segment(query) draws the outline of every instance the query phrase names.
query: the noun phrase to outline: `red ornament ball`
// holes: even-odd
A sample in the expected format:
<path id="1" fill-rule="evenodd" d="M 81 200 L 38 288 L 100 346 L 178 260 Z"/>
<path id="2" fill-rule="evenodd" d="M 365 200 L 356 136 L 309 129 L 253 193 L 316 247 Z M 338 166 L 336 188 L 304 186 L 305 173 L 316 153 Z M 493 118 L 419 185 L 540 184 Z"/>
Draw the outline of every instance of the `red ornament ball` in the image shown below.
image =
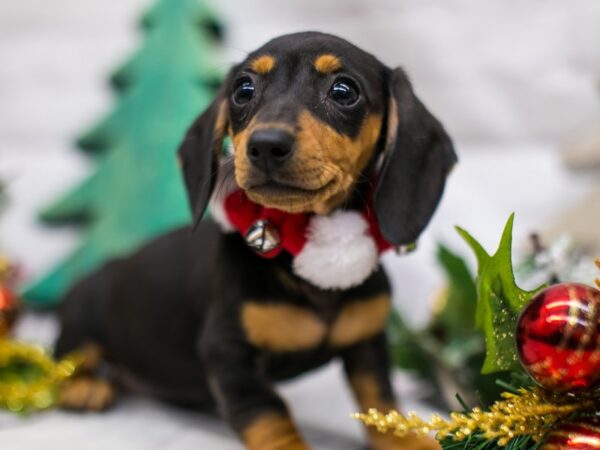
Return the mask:
<path id="1" fill-rule="evenodd" d="M 600 382 L 600 291 L 587 285 L 574 283 L 562 283 L 550 287 L 537 294 L 526 307 L 519 317 L 516 336 L 518 352 L 522 365 L 532 378 L 542 387 L 556 391 L 565 391 L 588 389 Z"/>
<path id="2" fill-rule="evenodd" d="M 560 424 L 555 428 L 545 437 L 544 441 L 539 450 L 600 450 L 600 420 L 596 418 L 589 418 L 575 421 L 571 421 Z"/>
<path id="3" fill-rule="evenodd" d="M 10 288 L 0 282 L 0 337 L 6 335 L 12 328 L 17 317 L 19 309 L 19 303 L 17 297 Z"/>

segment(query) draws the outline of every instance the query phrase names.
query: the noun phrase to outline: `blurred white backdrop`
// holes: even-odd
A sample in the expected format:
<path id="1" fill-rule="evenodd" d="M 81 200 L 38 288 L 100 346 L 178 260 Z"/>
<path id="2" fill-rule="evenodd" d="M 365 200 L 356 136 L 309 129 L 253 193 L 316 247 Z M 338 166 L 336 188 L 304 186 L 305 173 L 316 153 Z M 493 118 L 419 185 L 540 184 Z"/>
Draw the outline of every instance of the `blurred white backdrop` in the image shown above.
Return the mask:
<path id="1" fill-rule="evenodd" d="M 517 212 L 515 235 L 519 242 L 531 231 L 543 228 L 590 191 L 594 177 L 570 173 L 562 166 L 560 148 L 600 118 L 600 101 L 596 92 L 600 75 L 600 3 L 596 0 L 487 0 L 329 0 L 221 0 L 213 3 L 226 25 L 227 40 L 223 53 L 223 65 L 242 60 L 245 54 L 278 34 L 311 29 L 339 34 L 371 52 L 390 66 L 402 65 L 410 75 L 417 92 L 454 137 L 461 161 L 452 175 L 440 210 L 423 238 L 419 253 L 400 259 L 391 254 L 385 258 L 396 288 L 396 301 L 417 325 L 427 319 L 430 300 L 442 281 L 433 257 L 436 242 L 443 241 L 468 254 L 452 228 L 457 223 L 468 229 L 490 249 L 497 244 L 502 227 L 510 212 Z M 89 172 L 88 162 L 70 145 L 75 136 L 112 108 L 113 100 L 106 83 L 107 75 L 135 49 L 141 40 L 135 24 L 141 10 L 150 3 L 144 0 L 53 0 L 0 1 L 0 177 L 9 180 L 10 207 L 0 221 L 0 246 L 7 254 L 24 265 L 29 276 L 38 276 L 77 244 L 77 230 L 43 228 L 35 222 L 36 211 Z M 346 397 L 342 397 L 340 411 L 352 410 Z M 22 439 L 22 449 L 33 443 L 17 433 L 11 436 Z M 319 398 L 325 391 L 317 387 L 309 399 Z M 311 406 L 304 402 L 305 417 Z M 35 326 L 27 330 L 35 336 Z"/>

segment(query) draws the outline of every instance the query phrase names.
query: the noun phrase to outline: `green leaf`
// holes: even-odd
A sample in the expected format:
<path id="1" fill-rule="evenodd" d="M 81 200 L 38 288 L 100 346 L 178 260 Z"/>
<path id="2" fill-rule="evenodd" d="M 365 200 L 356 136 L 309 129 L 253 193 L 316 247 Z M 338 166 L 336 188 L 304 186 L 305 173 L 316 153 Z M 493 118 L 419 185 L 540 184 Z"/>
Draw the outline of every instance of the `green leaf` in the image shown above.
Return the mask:
<path id="1" fill-rule="evenodd" d="M 478 271 L 476 285 L 478 301 L 475 321 L 476 327 L 484 332 L 487 350 L 482 370 L 483 375 L 502 371 L 521 370 L 517 355 L 515 344 L 515 329 L 518 316 L 523 308 L 537 290 L 527 291 L 520 289 L 515 282 L 512 260 L 512 234 L 514 218 L 514 213 L 509 219 L 504 229 L 499 246 L 495 254 L 491 256 L 483 248 L 471 235 L 457 226 L 457 230 L 474 252 L 478 263 Z"/>

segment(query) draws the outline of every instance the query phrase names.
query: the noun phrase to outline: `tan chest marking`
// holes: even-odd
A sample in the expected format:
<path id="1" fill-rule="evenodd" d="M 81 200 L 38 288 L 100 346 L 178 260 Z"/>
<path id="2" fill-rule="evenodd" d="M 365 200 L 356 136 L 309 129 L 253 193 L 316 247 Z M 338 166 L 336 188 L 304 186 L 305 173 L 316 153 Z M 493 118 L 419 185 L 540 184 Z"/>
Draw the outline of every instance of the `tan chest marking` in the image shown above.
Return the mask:
<path id="1" fill-rule="evenodd" d="M 351 345 L 374 336 L 384 329 L 390 312 L 390 298 L 388 294 L 381 294 L 368 300 L 356 301 L 350 304 L 341 310 L 331 329 L 329 339 L 330 344 L 335 347 L 342 347 Z"/>
<path id="2" fill-rule="evenodd" d="M 329 327 L 314 313 L 304 308 L 286 304 L 267 304 L 255 302 L 249 302 L 244 304 L 241 315 L 243 327 L 250 342 L 258 347 L 277 352 L 291 352 L 311 349 L 319 345 L 327 338 L 330 345 L 334 347 L 345 347 L 356 343 L 374 336 L 384 329 L 390 312 L 390 296 L 383 293 L 368 300 L 354 301 L 341 310 L 333 324 Z"/>
<path id="3" fill-rule="evenodd" d="M 316 347 L 324 340 L 327 332 L 327 327 L 315 314 L 308 310 L 296 306 L 284 304 L 264 304 L 252 302 L 244 304 L 242 311 L 242 324 L 250 342 L 259 347 L 281 352 L 305 350 Z"/>

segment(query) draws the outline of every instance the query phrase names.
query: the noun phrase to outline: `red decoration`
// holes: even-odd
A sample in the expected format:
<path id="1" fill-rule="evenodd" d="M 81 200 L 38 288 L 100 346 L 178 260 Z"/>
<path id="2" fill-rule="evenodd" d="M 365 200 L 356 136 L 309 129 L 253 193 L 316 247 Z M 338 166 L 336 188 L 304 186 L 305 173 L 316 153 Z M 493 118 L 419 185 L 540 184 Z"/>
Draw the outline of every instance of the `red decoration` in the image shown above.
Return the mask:
<path id="1" fill-rule="evenodd" d="M 295 257 L 301 252 L 307 241 L 306 231 L 312 215 L 307 213 L 298 213 L 294 214 L 271 208 L 266 208 L 251 201 L 243 190 L 237 190 L 225 197 L 224 206 L 228 220 L 243 236 L 247 236 L 249 232 L 256 223 L 264 221 L 277 230 L 280 241 L 274 249 L 263 252 L 259 252 L 260 256 L 267 258 L 277 257 L 283 249 Z M 374 240 L 380 254 L 392 247 L 381 234 L 374 211 L 369 204 L 365 204 L 365 209 L 361 212 L 369 227 L 369 233 Z"/>
<path id="2" fill-rule="evenodd" d="M 581 389 L 588 389 L 600 382 L 600 291 L 590 286 L 574 283 L 564 283 L 549 287 L 536 295 L 522 313 L 519 319 L 517 329 L 517 346 L 522 365 L 532 378 L 544 388 L 557 391 L 567 391 Z"/>
<path id="3" fill-rule="evenodd" d="M 10 288 L 4 284 L 0 282 L 0 338 L 8 333 L 12 328 L 17 316 L 19 308 L 19 303 L 16 296 Z"/>
<path id="4" fill-rule="evenodd" d="M 276 209 L 263 207 L 251 201 L 242 190 L 236 190 L 225 199 L 225 209 L 229 220 L 235 228 L 239 230 L 242 235 L 246 236 L 255 223 L 262 220 L 267 222 L 277 229 L 281 239 L 280 244 L 272 250 L 258 253 L 265 258 L 273 258 L 279 255 L 283 249 L 296 256 L 301 250 L 306 242 L 305 232 L 309 222 L 310 216 L 306 214 L 290 214 Z"/>
<path id="5" fill-rule="evenodd" d="M 540 450 L 600 450 L 600 420 L 595 417 L 590 419 L 584 419 L 576 421 L 570 421 L 559 425 L 546 436 Z"/>

